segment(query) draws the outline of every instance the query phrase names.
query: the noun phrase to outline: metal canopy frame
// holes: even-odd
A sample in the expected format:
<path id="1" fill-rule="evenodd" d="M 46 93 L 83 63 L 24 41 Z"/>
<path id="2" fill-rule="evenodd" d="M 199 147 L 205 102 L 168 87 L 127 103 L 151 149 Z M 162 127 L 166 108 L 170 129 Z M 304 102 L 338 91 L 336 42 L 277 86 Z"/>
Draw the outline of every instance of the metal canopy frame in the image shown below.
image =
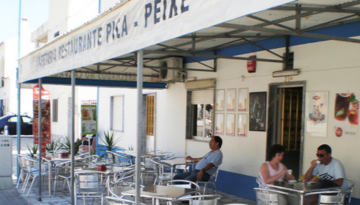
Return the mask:
<path id="1" fill-rule="evenodd" d="M 316 30 L 360 21 L 360 0 L 351 1 L 349 0 L 299 0 L 297 2 L 277 7 L 217 25 L 217 26 L 209 28 L 152 46 L 143 50 L 144 59 L 143 64 L 144 71 L 143 76 L 148 77 L 159 76 L 160 71 L 165 69 L 176 70 L 193 71 L 216 72 L 216 59 L 244 60 L 254 60 L 262 62 L 277 63 L 286 64 L 286 55 L 289 51 L 288 36 L 295 36 L 337 41 L 351 43 L 360 43 L 360 39 L 348 37 L 327 35 L 315 32 Z M 88 66 L 79 68 L 75 70 L 76 73 L 91 74 L 98 74 L 136 76 L 136 70 L 137 66 L 136 55 L 132 53 Z M 266 51 L 272 54 L 273 58 L 251 58 L 235 56 L 229 56 L 219 53 L 221 49 L 233 46 L 243 45 L 244 44 L 251 44 L 262 50 Z M 155 62 L 168 57 L 181 57 L 195 63 L 199 66 L 182 68 L 172 67 L 163 67 Z M 260 45 L 258 42 L 276 38 L 284 39 L 284 54 L 276 53 Z M 209 65 L 206 60 L 212 60 L 214 65 Z M 133 73 L 127 73 L 130 69 Z"/>

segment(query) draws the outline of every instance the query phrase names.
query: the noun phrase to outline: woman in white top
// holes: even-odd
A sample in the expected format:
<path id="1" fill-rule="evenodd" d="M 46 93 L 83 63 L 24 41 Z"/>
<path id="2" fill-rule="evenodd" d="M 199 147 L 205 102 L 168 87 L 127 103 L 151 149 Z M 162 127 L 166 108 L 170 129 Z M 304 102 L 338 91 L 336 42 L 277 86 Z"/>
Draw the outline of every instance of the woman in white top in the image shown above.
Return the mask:
<path id="1" fill-rule="evenodd" d="M 284 177 L 288 180 L 294 180 L 295 178 L 292 174 L 288 174 L 288 170 L 286 166 L 283 164 L 281 162 L 283 158 L 285 150 L 284 147 L 278 144 L 276 144 L 271 147 L 268 157 L 267 161 L 262 164 L 260 170 L 260 182 L 262 187 L 266 187 L 266 184 L 273 184 L 277 181 L 278 183 L 283 182 L 284 178 Z M 283 195 L 279 195 L 279 204 L 287 204 L 287 201 L 292 201 L 295 199 L 291 199 L 285 200 L 290 197 L 285 197 Z"/>

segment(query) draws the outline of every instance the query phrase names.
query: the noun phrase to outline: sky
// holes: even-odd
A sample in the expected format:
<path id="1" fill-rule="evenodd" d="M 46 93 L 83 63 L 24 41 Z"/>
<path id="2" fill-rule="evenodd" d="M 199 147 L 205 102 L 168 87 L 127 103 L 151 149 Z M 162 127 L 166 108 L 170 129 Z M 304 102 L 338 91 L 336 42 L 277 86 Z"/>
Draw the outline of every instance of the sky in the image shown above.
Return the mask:
<path id="1" fill-rule="evenodd" d="M 0 43 L 7 39 L 17 36 L 18 32 L 19 12 L 19 0 L 0 0 Z M 49 0 L 21 0 L 21 14 L 22 18 L 27 18 L 29 23 L 29 27 L 30 31 L 31 31 L 39 27 L 43 24 L 48 20 Z"/>

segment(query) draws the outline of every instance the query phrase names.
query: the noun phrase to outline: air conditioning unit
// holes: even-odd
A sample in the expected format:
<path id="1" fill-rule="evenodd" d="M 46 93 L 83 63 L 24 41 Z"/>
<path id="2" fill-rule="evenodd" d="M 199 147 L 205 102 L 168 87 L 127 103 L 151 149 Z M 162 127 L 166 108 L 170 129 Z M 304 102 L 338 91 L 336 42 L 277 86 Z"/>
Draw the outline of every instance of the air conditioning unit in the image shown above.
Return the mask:
<path id="1" fill-rule="evenodd" d="M 184 82 L 186 77 L 186 70 L 165 69 L 164 69 L 161 69 L 160 72 L 160 82 Z M 163 67 L 176 68 L 183 68 L 183 59 L 180 57 L 169 57 L 171 58 L 161 59 L 159 62 L 159 67 L 165 68 Z"/>

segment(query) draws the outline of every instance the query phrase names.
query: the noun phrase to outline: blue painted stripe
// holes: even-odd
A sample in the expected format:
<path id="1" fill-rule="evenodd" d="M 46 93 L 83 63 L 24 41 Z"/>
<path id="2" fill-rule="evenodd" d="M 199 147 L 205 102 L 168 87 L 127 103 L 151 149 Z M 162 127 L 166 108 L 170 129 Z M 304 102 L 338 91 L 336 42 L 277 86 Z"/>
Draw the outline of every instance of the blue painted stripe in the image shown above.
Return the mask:
<path id="1" fill-rule="evenodd" d="M 351 23 L 327 28 L 319 29 L 312 31 L 307 32 L 309 33 L 320 34 L 333 36 L 344 37 L 351 37 L 360 35 L 360 22 Z M 263 50 L 258 47 L 251 44 L 244 44 L 236 46 L 228 47 L 220 50 L 219 55 L 233 56 L 251 53 L 261 51 Z M 260 41 L 258 41 L 255 43 L 267 49 L 274 49 L 281 48 L 285 47 L 285 38 L 276 38 Z M 290 36 L 289 42 L 290 46 L 302 45 L 305 44 L 318 42 L 327 41 L 323 39 L 294 36 Z M 210 60 L 212 59 L 197 58 L 193 58 L 198 61 Z M 186 58 L 185 61 L 187 63 L 195 62 L 193 60 Z M 211 53 L 204 53 L 207 54 L 213 54 Z"/>
<path id="2" fill-rule="evenodd" d="M 227 193 L 237 196 L 255 201 L 256 201 L 256 196 L 255 192 L 252 188 L 258 187 L 255 177 L 239 174 L 234 173 L 221 170 L 220 170 L 218 175 L 217 184 L 218 190 Z"/>
<path id="3" fill-rule="evenodd" d="M 135 81 L 114 81 L 108 80 L 86 79 L 76 79 L 74 83 L 78 86 L 90 86 L 111 87 L 115 87 L 132 88 L 136 88 L 137 86 L 137 82 Z M 47 77 L 43 77 L 45 78 L 41 78 L 43 84 L 48 84 L 67 85 L 71 85 L 71 78 L 65 78 Z M 166 83 L 144 82 L 143 83 L 143 88 L 154 89 L 166 89 L 167 87 Z M 23 83 L 33 83 L 37 84 L 38 80 L 39 79 L 34 79 L 36 80 L 31 80 Z"/>
<path id="4" fill-rule="evenodd" d="M 218 175 L 217 184 L 218 190 L 227 193 L 237 196 L 255 201 L 256 201 L 256 194 L 253 188 L 258 187 L 258 185 L 256 181 L 256 177 L 240 174 L 238 174 L 231 172 L 220 170 Z M 351 205 L 360 205 L 360 199 L 352 197 L 351 201 Z"/>

